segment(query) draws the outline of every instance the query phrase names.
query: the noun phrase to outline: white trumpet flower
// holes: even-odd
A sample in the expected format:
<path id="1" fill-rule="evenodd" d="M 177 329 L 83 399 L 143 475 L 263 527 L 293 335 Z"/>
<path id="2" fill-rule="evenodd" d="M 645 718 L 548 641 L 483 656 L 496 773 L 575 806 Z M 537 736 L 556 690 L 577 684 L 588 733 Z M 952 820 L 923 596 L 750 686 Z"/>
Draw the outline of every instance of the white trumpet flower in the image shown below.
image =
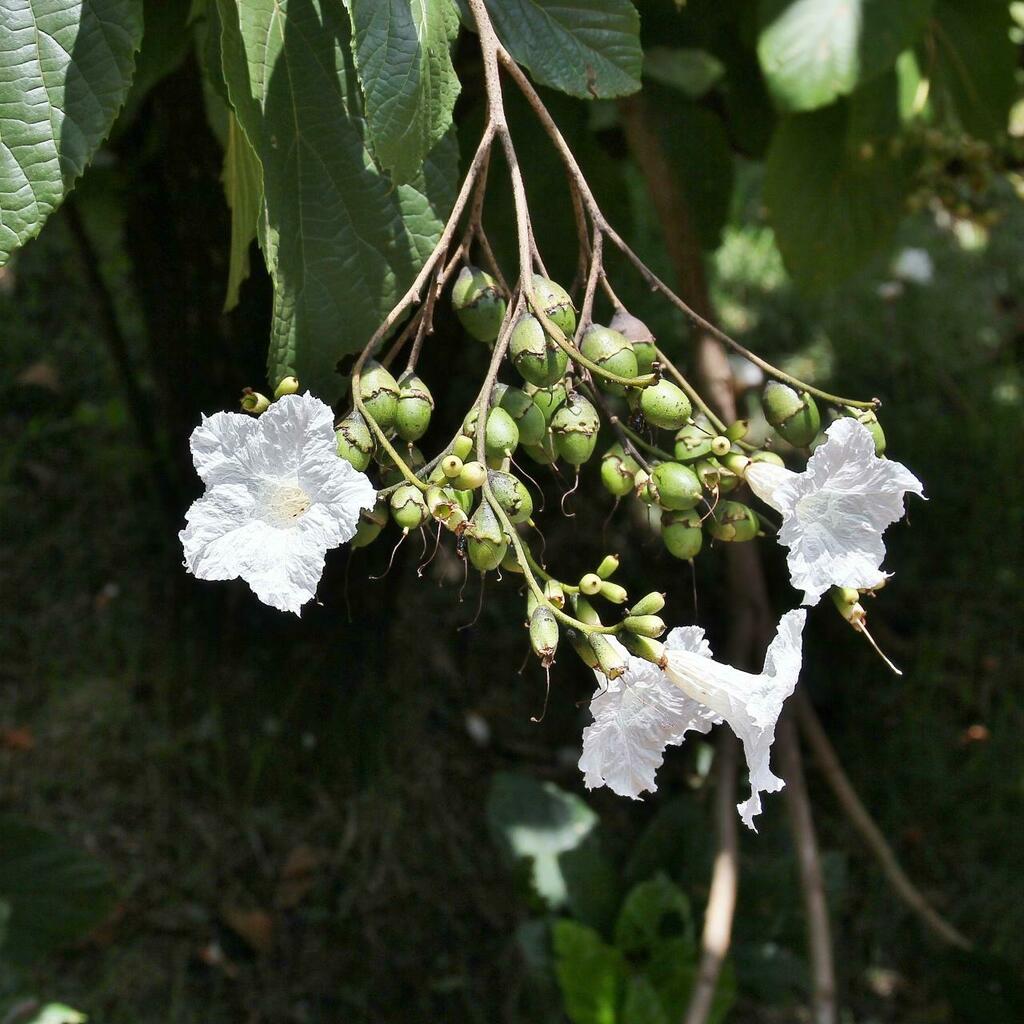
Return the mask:
<path id="1" fill-rule="evenodd" d="M 664 669 L 636 657 L 629 657 L 624 675 L 605 684 L 604 677 L 589 706 L 595 721 L 583 732 L 583 751 L 579 763 L 587 788 L 606 785 L 620 795 L 638 798 L 643 791 L 656 792 L 655 776 L 667 746 L 680 744 L 688 731 L 706 732 L 724 720 L 742 741 L 750 773 L 752 796 L 737 807 L 743 822 L 753 829 L 753 818 L 761 811 L 760 792 L 776 792 L 784 783 L 770 772 L 769 759 L 776 723 L 784 703 L 795 687 L 801 666 L 801 639 L 806 613 L 800 610 L 785 614 L 766 656 L 763 673 L 754 675 L 714 661 L 703 630 L 695 626 L 673 629 L 665 642 Z"/>
<path id="2" fill-rule="evenodd" d="M 207 489 L 193 504 L 186 515 L 186 527 L 178 534 L 183 546 L 185 567 L 198 578 L 208 580 L 244 579 L 262 603 L 300 615 L 301 606 L 313 598 L 324 568 L 326 551 L 353 538 L 361 510 L 373 507 L 376 496 L 370 480 L 337 455 L 332 410 L 309 393 L 282 397 L 259 417 L 223 412 L 204 418 L 189 440 L 195 467 Z"/>
<path id="3" fill-rule="evenodd" d="M 793 586 L 804 591 L 803 605 L 815 605 L 833 585 L 868 590 L 888 578 L 880 568 L 886 552 L 881 536 L 886 528 L 904 516 L 904 494 L 911 493 L 923 497 L 923 484 L 902 464 L 875 456 L 873 437 L 864 425 L 852 418 L 840 418 L 826 432 L 827 441 L 814 450 L 803 472 L 797 473 L 766 462 L 750 463 L 744 477 L 755 494 L 783 516 L 778 541 L 789 548 L 787 560 Z"/>

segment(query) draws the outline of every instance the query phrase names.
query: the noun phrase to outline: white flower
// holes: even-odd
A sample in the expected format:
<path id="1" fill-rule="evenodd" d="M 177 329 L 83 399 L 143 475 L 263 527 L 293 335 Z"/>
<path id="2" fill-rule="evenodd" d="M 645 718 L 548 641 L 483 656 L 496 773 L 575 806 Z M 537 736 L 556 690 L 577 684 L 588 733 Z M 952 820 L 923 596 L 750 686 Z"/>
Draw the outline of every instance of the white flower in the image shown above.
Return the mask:
<path id="1" fill-rule="evenodd" d="M 259 417 L 222 412 L 203 419 L 189 439 L 195 468 L 206 485 L 206 493 L 193 503 L 186 516 L 186 527 L 178 534 L 184 548 L 184 564 L 196 577 L 207 580 L 244 579 L 261 601 L 276 608 L 300 614 L 301 605 L 313 598 L 323 571 L 326 551 L 351 539 L 356 530 L 360 511 L 373 506 L 376 494 L 368 478 L 337 455 L 331 408 L 308 393 L 282 397 Z"/>
<path id="2" fill-rule="evenodd" d="M 787 697 L 794 691 L 801 664 L 801 639 L 806 613 L 800 609 L 784 615 L 766 655 L 764 671 L 757 676 L 714 661 L 702 629 L 692 626 L 671 630 L 665 645 L 666 669 L 631 656 L 623 677 L 599 686 L 590 704 L 594 722 L 583 731 L 583 752 L 579 762 L 588 789 L 606 785 L 620 795 L 638 798 L 643 791 L 656 791 L 655 775 L 667 746 L 680 744 L 688 731 L 708 732 L 713 725 L 726 721 L 743 743 L 750 774 L 752 796 L 737 807 L 743 821 L 753 830 L 753 817 L 761 811 L 760 792 L 775 792 L 784 784 L 769 771 L 769 755 L 778 716 Z"/>
<path id="3" fill-rule="evenodd" d="M 795 688 L 801 666 L 801 643 L 806 614 L 802 609 L 785 613 L 779 623 L 776 635 L 768 649 L 762 673 L 757 675 L 711 660 L 710 654 L 694 647 L 691 638 L 693 630 L 672 630 L 666 644 L 666 677 L 696 703 L 725 720 L 742 742 L 750 775 L 751 797 L 737 807 L 744 824 L 756 832 L 753 819 L 761 810 L 760 793 L 779 791 L 785 784 L 770 771 L 769 758 L 777 721 L 785 701 Z M 701 638 L 704 631 L 695 630 Z"/>
<path id="4" fill-rule="evenodd" d="M 840 418 L 826 430 L 827 441 L 815 450 L 801 474 L 767 463 L 751 463 L 744 477 L 756 495 L 783 515 L 778 541 L 789 548 L 788 563 L 793 586 L 804 590 L 803 605 L 814 605 L 833 585 L 868 590 L 887 578 L 880 568 L 886 552 L 881 536 L 888 526 L 903 517 L 905 493 L 923 495 L 923 484 L 902 464 L 876 457 L 871 432 L 854 418 Z"/>

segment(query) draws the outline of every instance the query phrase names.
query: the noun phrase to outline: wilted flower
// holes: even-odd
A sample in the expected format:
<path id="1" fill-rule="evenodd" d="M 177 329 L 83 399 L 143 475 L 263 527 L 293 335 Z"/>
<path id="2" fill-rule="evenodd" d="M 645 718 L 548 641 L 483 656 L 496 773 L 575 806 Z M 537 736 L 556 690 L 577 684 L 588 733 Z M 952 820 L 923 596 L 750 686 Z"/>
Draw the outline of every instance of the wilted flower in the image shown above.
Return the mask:
<path id="1" fill-rule="evenodd" d="M 753 829 L 753 817 L 761 811 L 760 792 L 776 792 L 784 783 L 770 772 L 769 759 L 776 723 L 785 701 L 795 688 L 801 665 L 801 639 L 806 613 L 801 610 L 788 612 L 780 622 L 776 636 L 766 654 L 763 673 L 757 675 L 714 661 L 703 630 L 694 626 L 673 629 L 665 644 L 665 669 L 631 656 L 624 676 L 600 686 L 589 705 L 595 722 L 583 732 L 583 752 L 579 762 L 588 789 L 606 785 L 618 794 L 638 798 L 643 791 L 656 791 L 655 775 L 667 746 L 680 744 L 688 731 L 706 732 L 724 719 L 742 741 L 749 769 L 752 795 L 737 808 L 744 823 Z"/>
<path id="2" fill-rule="evenodd" d="M 903 464 L 875 456 L 875 445 L 869 430 L 853 418 L 840 418 L 826 430 L 827 441 L 814 450 L 804 471 L 799 473 L 765 462 L 750 463 L 744 477 L 756 495 L 783 516 L 778 541 L 789 548 L 788 563 L 793 586 L 804 590 L 804 605 L 814 605 L 833 585 L 865 590 L 878 585 L 887 577 L 880 569 L 886 551 L 881 537 L 886 528 L 903 517 L 905 493 L 922 495 L 923 485 Z"/>
<path id="3" fill-rule="evenodd" d="M 351 539 L 356 531 L 360 510 L 373 507 L 376 493 L 368 478 L 337 455 L 331 408 L 310 394 L 284 396 L 259 417 L 222 412 L 203 419 L 189 439 L 195 468 L 206 485 L 206 493 L 193 503 L 186 516 L 186 527 L 178 534 L 184 549 L 184 565 L 198 578 L 212 580 L 244 579 L 261 601 L 276 608 L 300 614 L 301 605 L 313 597 L 323 571 L 326 551 Z"/>

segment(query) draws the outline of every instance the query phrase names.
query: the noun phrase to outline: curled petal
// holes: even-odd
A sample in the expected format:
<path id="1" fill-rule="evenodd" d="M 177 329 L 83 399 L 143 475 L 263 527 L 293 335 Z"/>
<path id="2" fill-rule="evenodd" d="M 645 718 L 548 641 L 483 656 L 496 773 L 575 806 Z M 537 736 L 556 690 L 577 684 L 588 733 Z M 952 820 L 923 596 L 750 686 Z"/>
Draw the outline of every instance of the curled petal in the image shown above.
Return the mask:
<path id="1" fill-rule="evenodd" d="M 258 421 L 251 416 L 234 413 L 219 412 L 209 417 L 203 416 L 200 425 L 195 428 L 190 438 L 190 446 L 196 471 L 200 477 L 208 486 L 245 483 L 252 476 L 251 469 L 242 457 L 248 450 L 248 443 L 258 431 Z"/>
<path id="2" fill-rule="evenodd" d="M 274 402 L 268 410 L 259 417 L 259 454 L 265 472 L 275 475 L 288 473 L 297 474 L 301 466 L 316 455 L 335 451 L 335 441 L 332 410 L 327 404 L 308 393 L 285 396 Z"/>

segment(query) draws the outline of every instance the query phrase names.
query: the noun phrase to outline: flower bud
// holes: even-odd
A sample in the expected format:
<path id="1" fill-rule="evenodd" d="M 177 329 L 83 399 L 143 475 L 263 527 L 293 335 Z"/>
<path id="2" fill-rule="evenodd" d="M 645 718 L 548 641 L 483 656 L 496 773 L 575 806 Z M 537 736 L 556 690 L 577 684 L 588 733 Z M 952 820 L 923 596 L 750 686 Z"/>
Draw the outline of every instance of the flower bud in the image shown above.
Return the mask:
<path id="1" fill-rule="evenodd" d="M 602 579 L 606 579 L 613 575 L 619 567 L 620 563 L 619 555 L 614 554 L 609 554 L 604 557 L 596 570 L 596 574 Z"/>
<path id="2" fill-rule="evenodd" d="M 749 431 L 749 419 L 742 419 L 734 422 L 727 428 L 725 435 L 729 441 L 734 442 L 741 440 L 745 437 Z"/>
<path id="3" fill-rule="evenodd" d="M 588 667 L 594 670 L 599 669 L 599 663 L 596 655 L 586 636 L 577 630 L 571 628 L 566 630 L 566 635 L 577 654 Z"/>
<path id="4" fill-rule="evenodd" d="M 617 331 L 597 324 L 591 324 L 584 333 L 580 342 L 580 350 L 584 356 L 608 372 L 622 377 L 635 378 L 638 372 L 637 361 L 630 341 Z M 626 390 L 623 385 L 608 381 L 595 374 L 595 379 L 599 387 L 608 393 L 623 396 Z"/>
<path id="5" fill-rule="evenodd" d="M 820 413 L 812 397 L 807 392 L 799 393 L 787 385 L 772 379 L 766 384 L 762 397 L 763 408 L 766 419 L 787 442 L 796 447 L 806 447 L 815 438 L 820 427 Z"/>
<path id="6" fill-rule="evenodd" d="M 719 435 L 711 438 L 710 449 L 712 454 L 718 457 L 722 457 L 731 451 L 731 443 L 729 438 L 723 435 Z"/>
<path id="7" fill-rule="evenodd" d="M 465 266 L 461 271 L 452 289 L 452 305 L 462 325 L 471 336 L 485 343 L 496 341 L 506 312 L 506 302 L 492 276 L 477 267 Z"/>
<path id="8" fill-rule="evenodd" d="M 653 426 L 669 430 L 677 430 L 683 426 L 690 417 L 692 410 L 690 400 L 682 390 L 670 381 L 663 379 L 641 390 L 639 401 L 639 407 L 647 421 Z"/>
<path id="9" fill-rule="evenodd" d="M 565 605 L 565 593 L 558 580 L 550 579 L 545 582 L 544 591 L 545 597 L 555 608 L 562 609 Z"/>
<path id="10" fill-rule="evenodd" d="M 357 470 L 363 472 L 368 468 L 375 449 L 374 438 L 362 415 L 353 410 L 340 422 L 335 432 L 337 453 Z"/>
<path id="11" fill-rule="evenodd" d="M 729 452 L 721 458 L 722 465 L 731 473 L 737 477 L 742 478 L 751 462 L 751 459 L 741 453 L 733 452 Z"/>
<path id="12" fill-rule="evenodd" d="M 557 411 L 565 402 L 567 398 L 567 391 L 563 381 L 557 381 L 547 387 L 538 388 L 532 385 L 528 385 L 527 392 L 531 397 L 534 403 L 540 410 L 548 425 Z"/>
<path id="13" fill-rule="evenodd" d="M 854 588 L 834 586 L 830 591 L 830 595 L 837 609 L 845 620 L 856 627 L 862 624 L 866 618 L 866 611 L 860 603 L 860 592 Z"/>
<path id="14" fill-rule="evenodd" d="M 452 480 L 452 485 L 460 490 L 474 490 L 481 487 L 487 476 L 487 470 L 484 465 L 477 461 L 471 461 L 464 464 L 462 471 Z"/>
<path id="15" fill-rule="evenodd" d="M 742 542 L 752 540 L 759 532 L 759 521 L 755 512 L 743 503 L 729 500 L 718 502 L 712 513 L 709 531 L 716 540 L 731 542 Z"/>
<path id="16" fill-rule="evenodd" d="M 565 461 L 577 466 L 586 462 L 592 454 L 596 445 L 600 423 L 599 415 L 593 405 L 581 394 L 574 392 L 558 410 L 551 421 L 551 430 L 557 452 Z"/>
<path id="17" fill-rule="evenodd" d="M 258 415 L 265 411 L 270 406 L 270 400 L 266 396 L 247 388 L 243 392 L 240 402 L 242 410 L 253 415 Z"/>
<path id="18" fill-rule="evenodd" d="M 350 542 L 350 546 L 355 549 L 369 545 L 377 538 L 388 521 L 389 508 L 387 500 L 379 497 L 372 509 L 365 509 L 360 512 L 356 532 Z"/>
<path id="19" fill-rule="evenodd" d="M 531 495 L 523 482 L 508 472 L 492 471 L 488 475 L 490 487 L 495 499 L 508 516 L 510 521 L 515 525 L 526 521 L 533 515 L 533 503 Z"/>
<path id="20" fill-rule="evenodd" d="M 489 456 L 502 458 L 515 451 L 519 443 L 519 432 L 515 422 L 507 411 L 499 407 L 491 408 L 488 414 L 485 435 L 485 449 Z"/>
<path id="21" fill-rule="evenodd" d="M 457 478 L 462 472 L 464 468 L 464 460 L 453 454 L 444 457 L 441 461 L 440 465 L 444 476 L 450 479 Z"/>
<path id="22" fill-rule="evenodd" d="M 651 475 L 649 487 L 656 503 L 665 509 L 676 511 L 688 510 L 694 508 L 702 497 L 702 484 L 692 469 L 679 463 L 665 462 L 655 467 Z"/>
<path id="23" fill-rule="evenodd" d="M 664 512 L 661 519 L 661 536 L 665 547 L 671 555 L 682 560 L 692 560 L 700 551 L 703 544 L 703 535 L 700 515 L 694 511 L 686 512 Z"/>
<path id="24" fill-rule="evenodd" d="M 655 591 L 646 595 L 631 607 L 629 611 L 629 616 L 636 616 L 655 615 L 665 607 L 666 601 L 665 595 Z"/>
<path id="25" fill-rule="evenodd" d="M 519 443 L 526 445 L 535 445 L 541 442 L 546 432 L 547 424 L 543 413 L 530 396 L 522 389 L 501 384 L 495 386 L 494 399 L 495 404 L 507 412 L 515 422 L 519 432 Z"/>
<path id="26" fill-rule="evenodd" d="M 429 426 L 434 405 L 434 401 L 428 388 L 414 372 L 407 372 L 398 383 L 399 392 L 394 425 L 399 437 L 407 441 L 416 441 L 425 433 Z"/>
<path id="27" fill-rule="evenodd" d="M 388 370 L 375 360 L 371 360 L 364 366 L 359 383 L 359 394 L 366 411 L 383 430 L 390 430 L 394 425 L 399 395 L 398 384 Z"/>
<path id="28" fill-rule="evenodd" d="M 601 467 L 601 480 L 607 490 L 615 497 L 623 497 L 634 488 L 634 476 L 639 467 L 635 460 L 625 452 L 621 444 L 616 443 L 602 456 Z"/>
<path id="29" fill-rule="evenodd" d="M 633 634 L 651 638 L 656 638 L 662 635 L 667 627 L 663 620 L 655 614 L 649 615 L 629 615 L 622 622 L 623 629 Z"/>
<path id="30" fill-rule="evenodd" d="M 506 554 L 508 545 L 496 515 L 487 501 L 482 501 L 470 520 L 464 535 L 468 538 L 467 552 L 472 565 L 482 572 L 493 570 L 500 564 Z"/>
<path id="31" fill-rule="evenodd" d="M 278 384 L 274 391 L 274 400 L 279 399 L 285 396 L 297 393 L 300 386 L 298 379 L 294 376 L 285 376 Z"/>
<path id="32" fill-rule="evenodd" d="M 711 431 L 697 423 L 692 422 L 683 426 L 676 434 L 674 452 L 676 459 L 683 462 L 690 462 L 710 455 L 713 436 Z"/>
<path id="33" fill-rule="evenodd" d="M 601 584 L 599 592 L 603 598 L 614 604 L 622 604 L 627 600 L 628 594 L 625 588 L 608 580 L 604 580 Z"/>
<path id="34" fill-rule="evenodd" d="M 874 410 L 855 409 L 848 407 L 843 409 L 843 414 L 855 418 L 869 430 L 875 445 L 875 454 L 880 457 L 884 455 L 886 448 L 886 438 L 882 427 Z"/>
<path id="35" fill-rule="evenodd" d="M 601 626 L 601 619 L 593 605 L 581 594 L 574 594 L 571 598 L 572 609 L 576 618 L 580 621 L 588 625 Z"/>
<path id="36" fill-rule="evenodd" d="M 589 642 L 598 662 L 598 669 L 610 679 L 616 679 L 624 673 L 626 666 L 626 662 L 622 655 L 617 651 L 604 634 L 592 633 L 589 637 Z"/>
<path id="37" fill-rule="evenodd" d="M 594 573 L 587 573 L 579 580 L 579 589 L 582 594 L 589 596 L 594 596 L 600 592 L 602 584 L 602 578 L 598 575 Z"/>
<path id="38" fill-rule="evenodd" d="M 653 334 L 644 322 L 631 314 L 624 308 L 618 308 L 611 321 L 610 327 L 621 334 L 631 342 L 637 363 L 638 375 L 650 373 L 657 358 L 656 344 Z"/>
<path id="39" fill-rule="evenodd" d="M 509 346 L 509 358 L 523 379 L 540 387 L 552 385 L 564 376 L 568 358 L 566 352 L 547 336 L 539 320 L 528 313 L 520 318 L 513 329 Z"/>
<path id="40" fill-rule="evenodd" d="M 559 638 L 559 629 L 557 620 L 551 609 L 545 605 L 539 603 L 530 616 L 529 631 L 531 647 L 540 660 L 542 667 L 547 668 L 554 662 L 554 658 Z"/>
<path id="41" fill-rule="evenodd" d="M 465 461 L 471 455 L 473 448 L 472 437 L 464 434 L 457 435 L 453 444 L 452 454 Z"/>
<path id="42" fill-rule="evenodd" d="M 627 650 L 633 655 L 664 668 L 666 663 L 665 649 L 663 644 L 652 638 L 634 633 L 622 632 L 619 636 L 620 641 Z"/>
<path id="43" fill-rule="evenodd" d="M 563 333 L 568 339 L 573 336 L 576 326 L 576 313 L 570 296 L 560 285 L 535 273 L 532 280 L 534 295 L 545 314 Z"/>
<path id="44" fill-rule="evenodd" d="M 782 467 L 785 467 L 785 460 L 774 451 L 762 450 L 754 453 L 750 456 L 751 462 L 762 462 Z"/>

